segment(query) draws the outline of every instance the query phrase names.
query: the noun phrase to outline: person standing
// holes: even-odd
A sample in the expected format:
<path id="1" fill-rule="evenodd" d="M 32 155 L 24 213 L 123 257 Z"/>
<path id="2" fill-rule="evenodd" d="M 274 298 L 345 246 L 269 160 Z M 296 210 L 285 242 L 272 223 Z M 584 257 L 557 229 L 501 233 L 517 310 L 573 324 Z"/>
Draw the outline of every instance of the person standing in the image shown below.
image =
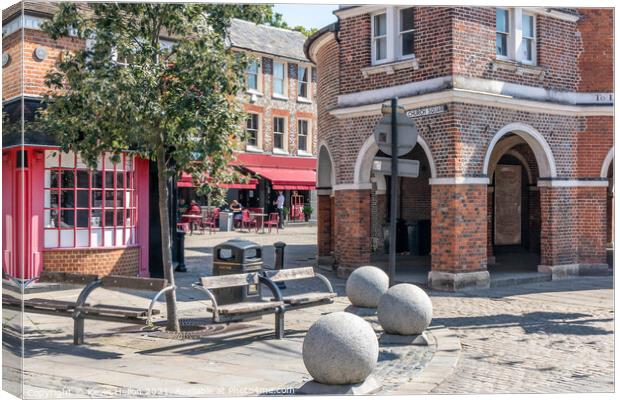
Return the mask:
<path id="1" fill-rule="evenodd" d="M 284 213 L 283 211 L 284 207 L 285 199 L 284 195 L 282 191 L 278 191 L 278 196 L 275 202 L 274 203 L 276 206 L 279 217 L 279 229 L 284 229 L 283 220 L 284 222 Z"/>

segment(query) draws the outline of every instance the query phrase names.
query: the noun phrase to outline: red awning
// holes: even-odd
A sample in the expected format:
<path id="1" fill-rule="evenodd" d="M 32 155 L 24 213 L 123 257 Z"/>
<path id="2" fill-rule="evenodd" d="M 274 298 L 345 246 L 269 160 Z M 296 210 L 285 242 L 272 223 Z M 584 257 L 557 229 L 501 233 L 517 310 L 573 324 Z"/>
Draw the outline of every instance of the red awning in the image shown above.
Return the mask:
<path id="1" fill-rule="evenodd" d="M 271 181 L 274 189 L 279 190 L 314 190 L 316 183 L 316 171 L 309 169 L 275 168 L 270 167 L 244 166 L 245 168 Z"/>
<path id="2" fill-rule="evenodd" d="M 233 183 L 223 183 L 218 186 L 222 188 L 233 189 L 255 189 L 257 184 L 258 184 L 258 180 L 254 178 L 250 178 L 247 183 L 239 183 L 241 182 Z M 182 173 L 180 178 L 177 183 L 177 187 L 181 187 L 188 188 L 194 187 L 193 180 L 191 174 L 186 173 Z"/>

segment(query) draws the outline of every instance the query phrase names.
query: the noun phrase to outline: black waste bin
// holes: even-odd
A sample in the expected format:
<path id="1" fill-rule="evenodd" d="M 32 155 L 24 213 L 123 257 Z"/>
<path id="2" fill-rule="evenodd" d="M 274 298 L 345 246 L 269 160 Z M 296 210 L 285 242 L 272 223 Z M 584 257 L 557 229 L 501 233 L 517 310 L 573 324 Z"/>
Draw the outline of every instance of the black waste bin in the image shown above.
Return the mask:
<path id="1" fill-rule="evenodd" d="M 420 255 L 419 240 L 419 230 L 418 221 L 414 220 L 407 222 L 408 242 L 409 254 L 414 256 Z"/>
<path id="2" fill-rule="evenodd" d="M 236 274 L 260 271 L 263 265 L 262 254 L 262 247 L 256 243 L 250 241 L 238 239 L 232 239 L 214 247 L 213 258 L 213 276 Z M 261 295 L 260 284 L 242 287 L 215 289 L 213 293 L 217 300 L 218 304 L 229 304 L 244 301 L 260 301 Z"/>
<path id="3" fill-rule="evenodd" d="M 408 227 L 406 222 L 402 219 L 398 219 L 396 226 L 396 253 L 400 253 L 407 252 L 409 248 L 409 244 Z M 384 250 L 385 254 L 388 254 L 390 248 L 389 225 L 383 225 L 384 237 Z"/>

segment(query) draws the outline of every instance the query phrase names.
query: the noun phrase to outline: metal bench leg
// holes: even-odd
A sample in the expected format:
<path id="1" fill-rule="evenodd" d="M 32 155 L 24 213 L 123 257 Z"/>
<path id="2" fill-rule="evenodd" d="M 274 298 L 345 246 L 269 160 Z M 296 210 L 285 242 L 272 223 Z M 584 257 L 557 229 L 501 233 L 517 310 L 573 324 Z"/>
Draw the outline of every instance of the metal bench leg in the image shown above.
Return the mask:
<path id="1" fill-rule="evenodd" d="M 82 317 L 76 317 L 78 318 L 74 318 L 74 345 L 79 345 L 84 344 L 84 318 Z"/>
<path id="2" fill-rule="evenodd" d="M 282 310 L 278 310 L 275 314 L 275 335 L 277 339 L 283 339 L 284 337 L 284 313 Z"/>

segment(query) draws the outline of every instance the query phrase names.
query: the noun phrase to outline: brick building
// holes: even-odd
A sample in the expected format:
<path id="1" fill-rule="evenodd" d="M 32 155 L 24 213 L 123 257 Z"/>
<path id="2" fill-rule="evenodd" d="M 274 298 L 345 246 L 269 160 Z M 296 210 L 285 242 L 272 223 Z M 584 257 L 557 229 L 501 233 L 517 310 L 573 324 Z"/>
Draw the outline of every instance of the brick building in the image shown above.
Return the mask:
<path id="1" fill-rule="evenodd" d="M 342 276 L 359 266 L 380 259 L 386 247 L 390 176 L 372 172 L 373 160 L 380 152 L 371 132 L 382 115 L 382 104 L 395 95 L 419 131 L 417 146 L 402 158 L 420 160 L 420 170 L 418 178 L 399 178 L 399 215 L 410 240 L 399 250 L 410 254 L 399 257 L 398 269 L 429 270 L 428 280 L 431 287 L 450 290 L 489 285 L 491 272 L 511 263 L 530 264 L 530 270 L 551 273 L 554 278 L 570 275 L 607 271 L 606 247 L 611 243 L 613 132 L 613 9 L 496 8 L 486 7 L 406 7 L 382 6 L 345 6 L 334 12 L 339 21 L 319 31 L 305 42 L 306 55 L 317 65 L 318 89 L 318 250 L 321 260 L 332 262 Z"/>
<path id="2" fill-rule="evenodd" d="M 91 173 L 77 154 L 60 152 L 56 142 L 44 132 L 20 129 L 22 121 L 32 121 L 43 96 L 48 90 L 44 83 L 45 76 L 63 51 L 82 48 L 88 44 L 74 36 L 53 41 L 39 27 L 57 11 L 54 3 L 25 1 L 3 10 L 3 89 L 3 135 L 2 139 L 3 161 L 3 250 L 2 255 L 3 273 L 16 278 L 28 280 L 36 277 L 44 270 L 83 273 L 141 275 L 161 275 L 161 252 L 155 169 L 150 161 L 124 154 L 120 163 L 114 163 L 107 154 L 102 156 L 97 169 Z M 270 190 L 296 190 L 309 198 L 315 183 L 316 148 L 315 71 L 303 53 L 304 36 L 296 32 L 260 27 L 254 24 L 235 20 L 231 29 L 231 45 L 239 50 L 252 52 L 259 59 L 248 71 L 248 91 L 240 95 L 249 114 L 248 128 L 254 136 L 237 159 L 237 165 L 257 174 L 252 188 L 231 184 L 231 191 L 244 191 L 248 199 L 265 202 L 264 196 L 250 195 L 249 188 L 270 195 Z M 162 45 L 174 45 L 174 39 L 162 38 Z M 192 186 L 180 176 L 179 186 Z M 274 135 L 274 122 L 278 128 Z"/>
<path id="3" fill-rule="evenodd" d="M 238 199 L 244 207 L 262 208 L 266 211 L 270 210 L 279 190 L 283 191 L 286 199 L 285 204 L 289 208 L 293 200 L 302 204 L 309 203 L 316 209 L 316 106 L 316 71 L 313 65 L 305 56 L 303 48 L 306 37 L 298 32 L 234 19 L 229 29 L 231 46 L 238 51 L 244 52 L 254 59 L 246 73 L 246 92 L 238 94 L 248 115 L 246 126 L 249 138 L 237 155 L 236 165 L 245 172 L 256 177 L 248 183 L 228 185 L 227 200 Z M 179 183 L 181 189 L 181 195 L 192 197 L 191 190 L 192 184 L 190 176 L 183 176 Z M 297 199 L 290 199 L 295 194 Z"/>

